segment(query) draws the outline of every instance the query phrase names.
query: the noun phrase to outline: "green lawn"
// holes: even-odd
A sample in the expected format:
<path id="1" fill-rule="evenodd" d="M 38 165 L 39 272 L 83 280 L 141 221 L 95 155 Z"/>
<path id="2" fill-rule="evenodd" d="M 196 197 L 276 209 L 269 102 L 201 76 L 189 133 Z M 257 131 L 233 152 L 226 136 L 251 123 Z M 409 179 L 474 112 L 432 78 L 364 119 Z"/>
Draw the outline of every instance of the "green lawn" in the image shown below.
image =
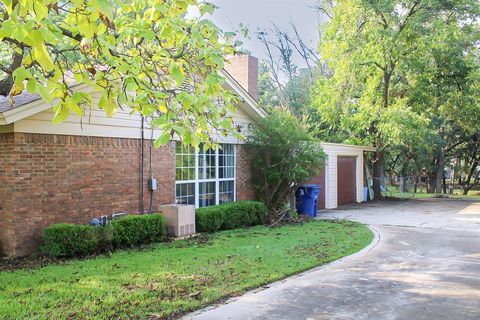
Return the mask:
<path id="1" fill-rule="evenodd" d="M 414 192 L 405 192 L 402 196 L 398 190 L 393 187 L 389 187 L 389 191 L 385 192 L 385 196 L 393 197 L 398 198 L 431 198 L 436 196 L 435 194 L 422 192 L 412 193 Z M 459 189 L 455 189 L 453 194 L 445 194 L 449 198 L 455 199 L 480 200 L 480 191 L 476 190 L 470 190 L 467 195 L 463 195 L 463 191 Z"/>
<path id="2" fill-rule="evenodd" d="M 157 315 L 161 318 L 174 317 L 230 296 L 238 295 L 245 291 L 351 254 L 363 248 L 371 242 L 372 234 L 366 226 L 348 221 L 314 221 L 306 224 L 269 229 L 263 226 L 247 229 L 222 232 L 195 240 L 187 240 L 155 245 L 143 250 L 120 251 L 108 257 L 101 257 L 59 265 L 50 265 L 39 269 L 10 272 L 0 272 L 0 315 L 5 319 L 58 319 L 62 318 L 89 319 L 131 318 L 144 319 L 150 315 Z"/>

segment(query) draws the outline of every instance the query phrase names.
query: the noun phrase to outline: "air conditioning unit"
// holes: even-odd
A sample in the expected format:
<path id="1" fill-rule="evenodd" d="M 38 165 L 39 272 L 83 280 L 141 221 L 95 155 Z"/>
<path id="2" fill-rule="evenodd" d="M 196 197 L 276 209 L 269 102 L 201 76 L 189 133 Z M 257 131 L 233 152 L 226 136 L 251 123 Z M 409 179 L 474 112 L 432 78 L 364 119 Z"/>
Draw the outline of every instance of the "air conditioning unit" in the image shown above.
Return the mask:
<path id="1" fill-rule="evenodd" d="M 164 205 L 159 208 L 162 215 L 166 218 L 167 230 L 167 235 L 175 237 L 183 237 L 196 234 L 195 225 L 195 206 L 191 205 L 185 205 L 173 204 L 171 205 Z"/>

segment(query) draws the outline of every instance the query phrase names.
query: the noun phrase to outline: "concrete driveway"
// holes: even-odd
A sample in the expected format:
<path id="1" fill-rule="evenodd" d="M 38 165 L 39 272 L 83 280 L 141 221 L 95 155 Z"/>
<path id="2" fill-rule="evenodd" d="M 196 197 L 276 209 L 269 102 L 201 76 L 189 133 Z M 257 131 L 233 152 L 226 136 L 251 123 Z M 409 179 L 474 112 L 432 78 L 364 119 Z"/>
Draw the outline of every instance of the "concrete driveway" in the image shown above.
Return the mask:
<path id="1" fill-rule="evenodd" d="M 209 308 L 186 316 L 185 319 L 377 319 L 436 319 L 480 319 L 480 202 L 456 200 L 431 199 L 391 202 L 385 202 L 353 206 L 321 213 L 322 218 L 345 218 L 369 224 L 376 233 L 376 240 L 369 248 L 357 254 L 331 264 L 273 284 L 262 290 L 253 291 L 219 306 Z"/>

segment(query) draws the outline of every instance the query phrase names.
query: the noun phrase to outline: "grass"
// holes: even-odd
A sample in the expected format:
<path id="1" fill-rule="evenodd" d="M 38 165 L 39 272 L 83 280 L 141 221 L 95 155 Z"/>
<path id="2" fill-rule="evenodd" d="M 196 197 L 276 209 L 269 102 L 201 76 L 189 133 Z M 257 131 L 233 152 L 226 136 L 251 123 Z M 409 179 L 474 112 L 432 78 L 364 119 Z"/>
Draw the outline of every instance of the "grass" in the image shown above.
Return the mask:
<path id="1" fill-rule="evenodd" d="M 385 196 L 393 197 L 398 198 L 432 198 L 436 196 L 435 194 L 423 192 L 419 192 L 415 193 L 411 192 L 405 192 L 402 196 L 398 190 L 393 187 L 389 187 L 389 191 L 385 192 Z M 476 190 L 470 190 L 467 195 L 463 195 L 463 190 L 455 189 L 453 194 L 444 194 L 449 198 L 453 199 L 476 200 L 480 200 L 480 191 Z"/>
<path id="2" fill-rule="evenodd" d="M 83 319 L 124 319 L 167 318 L 179 316 L 225 298 L 241 294 L 246 291 L 320 265 L 327 263 L 358 251 L 368 245 L 372 239 L 372 234 L 366 226 L 348 221 L 314 221 L 305 224 L 275 228 L 258 227 L 221 232 L 214 235 L 202 236 L 194 240 L 186 240 L 156 245 L 142 250 L 120 251 L 108 257 L 104 256 L 88 260 L 78 260 L 59 265 L 51 265 L 38 269 L 9 272 L 0 272 L 0 315 L 5 319 L 64 319 L 68 318 Z"/>

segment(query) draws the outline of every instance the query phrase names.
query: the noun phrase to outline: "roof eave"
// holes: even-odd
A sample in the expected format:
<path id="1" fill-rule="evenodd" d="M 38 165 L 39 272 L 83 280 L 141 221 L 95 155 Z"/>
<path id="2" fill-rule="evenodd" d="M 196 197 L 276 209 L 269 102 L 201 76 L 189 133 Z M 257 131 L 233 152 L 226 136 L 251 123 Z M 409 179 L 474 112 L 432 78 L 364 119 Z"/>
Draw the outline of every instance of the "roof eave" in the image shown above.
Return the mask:
<path id="1" fill-rule="evenodd" d="M 331 143 L 323 142 L 320 144 L 327 146 L 337 147 L 341 146 L 346 147 L 358 149 L 360 149 L 366 152 L 375 152 L 376 150 L 376 148 L 372 146 L 364 146 L 347 144 L 337 143 Z"/>
<path id="2" fill-rule="evenodd" d="M 9 110 L 0 113 L 0 124 L 2 124 L 2 117 L 5 121 L 3 124 L 10 124 L 46 110 L 52 107 L 52 104 L 46 103 L 41 97 L 40 99 L 30 102 L 16 108 Z M 83 89 L 92 87 L 85 84 L 79 84 L 70 88 L 74 90 L 74 91 Z"/>
<path id="3" fill-rule="evenodd" d="M 246 112 L 251 118 L 257 122 L 259 122 L 266 116 L 266 112 L 261 108 L 259 106 L 257 102 L 228 72 L 222 70 L 221 74 L 226 80 L 227 85 L 237 93 L 238 95 L 245 103 L 241 104 L 243 106 L 242 110 Z"/>

